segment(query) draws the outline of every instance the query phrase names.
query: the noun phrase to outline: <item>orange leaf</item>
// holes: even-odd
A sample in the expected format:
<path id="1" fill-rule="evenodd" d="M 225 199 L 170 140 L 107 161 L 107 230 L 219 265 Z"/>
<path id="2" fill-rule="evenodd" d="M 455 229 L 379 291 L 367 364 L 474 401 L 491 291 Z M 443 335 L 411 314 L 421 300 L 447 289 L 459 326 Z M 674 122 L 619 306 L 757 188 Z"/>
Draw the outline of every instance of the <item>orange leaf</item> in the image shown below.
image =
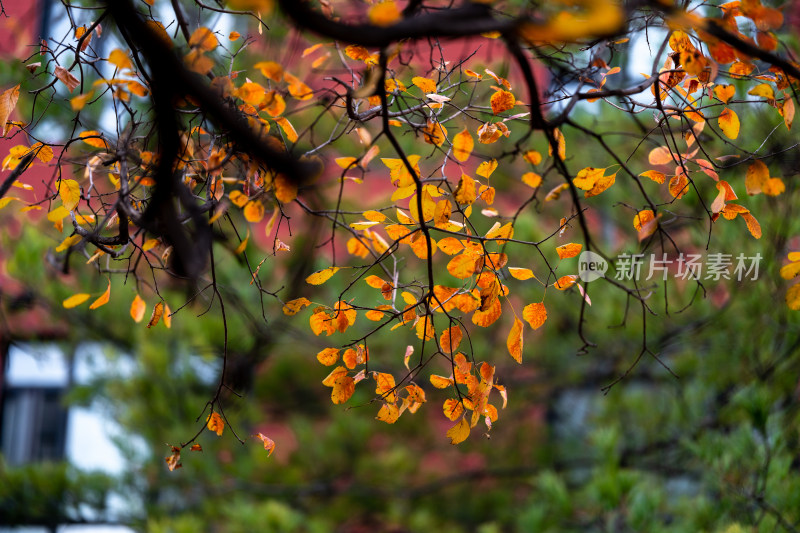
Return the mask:
<path id="1" fill-rule="evenodd" d="M 564 259 L 571 258 L 577 256 L 581 252 L 582 248 L 582 244 L 573 243 L 569 243 L 558 247 L 556 249 L 560 259 Z"/>
<path id="2" fill-rule="evenodd" d="M 645 177 L 646 177 L 657 183 L 662 184 L 665 182 L 666 177 L 663 173 L 653 170 L 649 170 L 639 175 Z"/>
<path id="3" fill-rule="evenodd" d="M 391 404 L 384 404 L 379 411 L 376 417 L 377 420 L 382 421 L 389 424 L 393 424 L 398 420 L 401 413 L 398 407 L 394 404 L 390 403 Z"/>
<path id="4" fill-rule="evenodd" d="M 148 328 L 152 327 L 158 324 L 163 314 L 164 310 L 164 304 L 160 300 L 154 307 L 150 320 L 147 325 Z"/>
<path id="5" fill-rule="evenodd" d="M 464 410 L 463 404 L 459 401 L 454 399 L 447 399 L 444 403 L 443 407 L 443 411 L 445 416 L 452 421 L 454 421 L 460 417 L 463 414 Z"/>
<path id="6" fill-rule="evenodd" d="M 368 11 L 368 18 L 372 24 L 383 27 L 392 25 L 401 19 L 401 12 L 393 0 L 385 0 L 372 5 Z"/>
<path id="7" fill-rule="evenodd" d="M 244 217 L 247 221 L 252 223 L 256 223 L 260 222 L 263 218 L 265 213 L 265 209 L 262 203 L 258 200 L 249 200 L 243 210 Z"/>
<path id="8" fill-rule="evenodd" d="M 271 61 L 267 61 L 263 62 L 255 63 L 254 67 L 260 70 L 263 75 L 268 78 L 277 83 L 281 82 L 283 77 L 284 71 L 283 67 L 278 63 Z"/>
<path id="9" fill-rule="evenodd" d="M 687 176 L 679 169 L 678 173 L 669 180 L 669 192 L 674 198 L 679 199 L 687 193 L 689 189 L 689 184 Z"/>
<path id="10" fill-rule="evenodd" d="M 476 258 L 474 255 L 467 253 L 463 253 L 453 257 L 448 263 L 447 268 L 448 272 L 455 277 L 459 279 L 466 279 L 474 274 L 476 267 Z"/>
<path id="11" fill-rule="evenodd" d="M 54 76 L 60 81 L 66 85 L 70 93 L 80 84 L 79 80 L 66 69 L 61 66 L 56 66 L 54 70 Z"/>
<path id="12" fill-rule="evenodd" d="M 275 442 L 264 434 L 259 432 L 254 436 L 262 441 L 265 450 L 268 451 L 268 457 L 271 456 L 276 446 Z"/>
<path id="13" fill-rule="evenodd" d="M 130 310 L 130 314 L 134 321 L 138 323 L 142 321 L 146 309 L 146 305 L 143 299 L 137 294 L 132 302 Z"/>
<path id="14" fill-rule="evenodd" d="M 109 302 L 110 296 L 110 291 L 111 285 L 109 279 L 108 284 L 106 291 L 91 304 L 89 308 L 91 311 Z"/>
<path id="15" fill-rule="evenodd" d="M 554 287 L 558 290 L 565 290 L 575 284 L 579 276 L 573 275 L 567 275 L 561 277 L 555 282 Z"/>
<path id="16" fill-rule="evenodd" d="M 754 195 L 763 192 L 764 187 L 770 178 L 769 168 L 760 160 L 755 160 L 748 168 L 746 172 L 745 184 L 746 190 L 749 195 Z"/>
<path id="17" fill-rule="evenodd" d="M 490 100 L 492 110 L 495 115 L 513 108 L 515 104 L 515 97 L 510 91 L 500 90 L 493 94 Z"/>
<path id="18" fill-rule="evenodd" d="M 757 239 L 761 239 L 762 231 L 760 225 L 757 220 L 753 217 L 751 213 L 748 212 L 740 214 L 745 221 L 748 229 L 752 236 Z"/>
<path id="19" fill-rule="evenodd" d="M 341 404 L 346 402 L 351 397 L 355 390 L 355 381 L 352 377 L 345 375 L 341 375 L 336 377 L 333 383 L 333 388 L 331 394 L 331 399 L 334 404 Z"/>
<path id="20" fill-rule="evenodd" d="M 494 323 L 501 316 L 502 312 L 501 304 L 499 298 L 494 298 L 493 302 L 486 311 L 476 310 L 472 316 L 472 322 L 481 327 L 487 327 Z"/>
<path id="21" fill-rule="evenodd" d="M 19 96 L 20 86 L 19 84 L 1 93 L 0 96 L 0 137 L 5 137 L 10 128 L 7 123 L 10 116 L 16 106 Z"/>
<path id="22" fill-rule="evenodd" d="M 455 135 L 453 142 L 453 156 L 459 161 L 463 162 L 467 160 L 471 154 L 474 148 L 474 141 L 466 126 L 462 131 Z"/>
<path id="23" fill-rule="evenodd" d="M 526 306 L 523 310 L 523 318 L 528 322 L 531 327 L 535 330 L 542 326 L 547 319 L 547 312 L 544 303 L 533 303 Z"/>
<path id="24" fill-rule="evenodd" d="M 514 322 L 507 339 L 507 347 L 511 356 L 519 363 L 521 364 L 522 360 L 523 340 L 523 323 L 519 319 L 515 317 Z"/>
<path id="25" fill-rule="evenodd" d="M 668 147 L 664 146 L 660 146 L 652 150 L 649 154 L 648 159 L 650 164 L 655 165 L 662 165 L 667 164 L 672 162 L 674 158 Z"/>
<path id="26" fill-rule="evenodd" d="M 305 307 L 310 305 L 311 303 L 307 298 L 303 297 L 286 302 L 282 309 L 283 313 L 288 316 L 292 316 L 296 314 Z"/>
<path id="27" fill-rule="evenodd" d="M 326 366 L 331 366 L 336 363 L 339 357 L 339 349 L 335 348 L 326 348 L 319 352 L 316 357 L 320 363 Z"/>
<path id="28" fill-rule="evenodd" d="M 541 185 L 542 181 L 542 177 L 540 175 L 533 172 L 528 172 L 523 174 L 521 179 L 523 183 L 527 185 L 532 188 L 537 188 Z"/>
<path id="29" fill-rule="evenodd" d="M 207 427 L 210 431 L 214 432 L 219 436 L 221 436 L 224 430 L 225 422 L 218 412 L 212 412 L 207 419 Z"/>
<path id="30" fill-rule="evenodd" d="M 206 27 L 198 27 L 193 33 L 190 38 L 188 43 L 190 47 L 197 48 L 203 51 L 212 51 L 219 45 L 218 41 L 215 35 Z"/>
<path id="31" fill-rule="evenodd" d="M 430 375 L 430 381 L 433 386 L 438 389 L 443 389 L 448 387 L 454 384 L 454 380 L 449 378 L 445 378 L 441 376 L 435 375 Z"/>
<path id="32" fill-rule="evenodd" d="M 734 96 L 735 92 L 735 86 L 731 85 L 716 85 L 714 88 L 714 95 L 721 101 L 726 104 Z"/>
<path id="33" fill-rule="evenodd" d="M 456 351 L 462 340 L 462 332 L 459 326 L 452 326 L 443 332 L 440 338 L 440 344 L 442 351 L 446 354 L 451 354 Z"/>

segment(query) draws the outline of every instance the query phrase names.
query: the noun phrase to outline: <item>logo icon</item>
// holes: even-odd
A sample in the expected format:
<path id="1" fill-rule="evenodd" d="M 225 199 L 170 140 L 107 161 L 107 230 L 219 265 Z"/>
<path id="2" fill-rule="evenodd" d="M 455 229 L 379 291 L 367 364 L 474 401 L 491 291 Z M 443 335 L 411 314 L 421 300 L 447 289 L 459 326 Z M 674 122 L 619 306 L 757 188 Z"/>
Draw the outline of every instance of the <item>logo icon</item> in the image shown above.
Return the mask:
<path id="1" fill-rule="evenodd" d="M 579 268 L 578 273 L 580 279 L 585 282 L 589 282 L 604 277 L 608 267 L 608 263 L 603 257 L 596 253 L 589 251 L 585 251 L 580 254 L 578 261 Z"/>

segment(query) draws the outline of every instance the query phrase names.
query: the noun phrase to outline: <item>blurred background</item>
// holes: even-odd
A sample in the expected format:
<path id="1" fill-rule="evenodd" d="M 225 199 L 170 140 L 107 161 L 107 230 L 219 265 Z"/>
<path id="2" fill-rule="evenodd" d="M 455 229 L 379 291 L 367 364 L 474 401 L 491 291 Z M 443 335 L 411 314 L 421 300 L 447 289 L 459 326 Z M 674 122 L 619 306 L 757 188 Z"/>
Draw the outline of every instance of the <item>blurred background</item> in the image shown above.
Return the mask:
<path id="1" fill-rule="evenodd" d="M 145 328 L 129 319 L 131 287 L 112 277 L 112 301 L 96 311 L 63 309 L 60 302 L 81 286 L 101 293 L 107 282 L 83 267 L 62 273 L 47 258 L 56 241 L 47 219 L 0 213 L 0 531 L 130 532 L 418 532 L 790 532 L 800 530 L 800 453 L 798 407 L 800 347 L 799 317 L 784 305 L 786 283 L 777 274 L 788 251 L 799 250 L 795 150 L 772 167 L 772 175 L 783 175 L 788 189 L 779 199 L 756 197 L 747 200 L 765 232 L 760 242 L 751 238 L 740 220 L 715 229 L 709 250 L 704 250 L 708 228 L 692 220 L 672 227 L 686 252 L 762 255 L 758 280 L 645 282 L 651 291 L 645 332 L 640 305 L 603 280 L 590 283 L 591 306 L 586 311 L 586 336 L 599 346 L 579 355 L 582 342 L 577 334 L 581 297 L 575 289 L 548 301 L 548 324 L 535 333 L 527 332 L 522 367 L 513 362 L 505 351 L 506 326 L 472 332 L 473 349 L 497 366 L 497 376 L 509 392 L 509 404 L 487 436 L 476 430 L 461 446 L 450 446 L 444 432 L 452 425 L 441 413 L 442 398 L 425 382 L 429 403 L 391 426 L 376 421 L 372 391 L 362 387 L 345 406 L 331 405 L 329 390 L 320 383 L 329 370 L 318 364 L 314 354 L 331 343 L 310 334 L 306 317 L 283 317 L 275 306 L 265 323 L 247 272 L 234 260 L 220 265 L 217 273 L 230 305 L 229 383 L 234 391 L 224 395 L 225 412 L 232 424 L 220 438 L 207 430 L 198 438 L 202 452 L 182 452 L 183 468 L 170 473 L 164 461 L 172 445 L 193 437 L 205 418 L 197 419 L 219 379 L 222 327 L 217 313 L 203 314 L 203 303 L 192 304 L 174 318 L 172 328 Z M 61 34 L 49 0 L 31 3 L 3 2 L 9 17 L 0 17 L 1 77 L 3 90 L 23 79 L 25 47 L 40 35 Z M 294 236 L 289 259 L 263 263 L 264 280 L 279 280 L 302 296 L 302 278 L 329 263 L 314 253 L 320 229 L 312 225 Z M 613 254 L 639 252 L 628 210 L 589 211 L 589 216 Z M 399 373 L 406 339 L 377 335 L 370 340 L 371 356 Z M 536 240 L 557 227 L 558 214 L 530 212 L 519 217 L 516 234 Z M 629 118 L 578 108 L 574 119 L 595 131 L 632 129 Z M 757 145 L 772 127 L 754 111 L 740 115 Z M 570 154 L 591 154 L 597 150 L 587 137 L 566 130 Z M 330 281 L 314 299 L 333 301 L 347 279 Z M 162 288 L 170 301 L 185 302 L 191 293 L 178 283 Z M 249 435 L 262 432 L 278 444 L 271 458 Z M 25 174 L 28 183 L 48 182 L 53 170 L 40 166 Z M 604 390 L 637 361 L 646 334 L 647 346 L 658 358 L 645 354 L 626 379 Z M 542 299 L 542 288 L 518 289 L 521 304 Z M 604 206 L 626 199 L 624 187 L 605 192 Z M 372 288 L 356 286 L 351 295 L 366 302 L 375 295 Z M 497 177 L 498 197 L 513 189 L 511 178 Z M 632 152 L 638 138 L 619 139 L 621 152 Z M 3 156 L 18 141 L 0 141 Z M 231 429 L 247 441 L 243 446 L 230 433 Z M 25 109 L 25 86 L 17 109 Z M 770 137 L 778 146 L 790 137 Z M 266 252 L 250 244 L 255 257 Z M 58 130 L 57 109 L 50 119 Z"/>

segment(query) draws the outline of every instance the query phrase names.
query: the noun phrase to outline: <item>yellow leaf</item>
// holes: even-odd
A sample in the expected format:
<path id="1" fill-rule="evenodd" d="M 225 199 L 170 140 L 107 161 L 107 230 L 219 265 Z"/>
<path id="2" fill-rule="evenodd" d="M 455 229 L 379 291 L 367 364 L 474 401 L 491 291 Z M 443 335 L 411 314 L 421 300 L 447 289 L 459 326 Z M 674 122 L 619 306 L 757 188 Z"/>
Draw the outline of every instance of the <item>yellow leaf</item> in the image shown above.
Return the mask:
<path id="1" fill-rule="evenodd" d="M 73 211 L 80 201 L 81 196 L 79 184 L 75 180 L 69 179 L 62 179 L 59 183 L 59 194 L 62 200 L 63 207 L 69 211 Z"/>
<path id="2" fill-rule="evenodd" d="M 718 124 L 723 133 L 730 139 L 734 140 L 739 136 L 740 124 L 738 116 L 734 111 L 726 107 L 720 115 L 718 119 Z"/>
<path id="3" fill-rule="evenodd" d="M 305 307 L 311 305 L 311 303 L 306 297 L 302 297 L 286 302 L 282 309 L 283 313 L 288 316 L 292 316 L 296 314 Z"/>
<path id="4" fill-rule="evenodd" d="M 526 306 L 523 310 L 523 318 L 528 322 L 531 327 L 535 330 L 542 326 L 547 319 L 547 312 L 544 303 L 533 303 Z"/>
<path id="5" fill-rule="evenodd" d="M 366 219 L 375 222 L 382 222 L 387 219 L 386 215 L 378 211 L 371 210 L 363 212 L 363 215 Z"/>
<path id="6" fill-rule="evenodd" d="M 466 204 L 468 205 L 474 203 L 476 196 L 476 185 L 475 180 L 466 174 L 462 174 L 455 192 L 455 199 L 460 204 Z"/>
<path id="7" fill-rule="evenodd" d="M 109 302 L 110 296 L 110 292 L 111 284 L 109 279 L 108 284 L 106 291 L 91 304 L 89 308 L 91 311 Z"/>
<path id="8" fill-rule="evenodd" d="M 450 444 L 456 445 L 466 440 L 470 433 L 470 426 L 466 419 L 467 418 L 461 418 L 459 422 L 447 431 L 447 437 L 450 438 Z"/>
<path id="9" fill-rule="evenodd" d="M 581 252 L 582 248 L 581 244 L 574 243 L 570 243 L 557 247 L 556 250 L 560 259 L 564 259 L 571 258 L 577 256 Z"/>
<path id="10" fill-rule="evenodd" d="M 214 432 L 219 436 L 221 436 L 224 430 L 225 423 L 223 418 L 216 412 L 212 412 L 207 419 L 207 427 L 210 431 Z"/>
<path id="11" fill-rule="evenodd" d="M 565 139 L 561 131 L 557 127 L 553 131 L 553 136 L 555 141 L 556 141 L 558 157 L 562 160 L 564 160 L 566 155 L 566 148 Z M 551 157 L 553 154 L 553 148 L 551 144 L 548 144 L 548 153 Z"/>
<path id="12" fill-rule="evenodd" d="M 115 49 L 109 54 L 108 61 L 115 66 L 118 70 L 129 69 L 133 70 L 133 65 L 131 60 L 126 52 L 120 49 Z"/>
<path id="13" fill-rule="evenodd" d="M 239 255 L 245 251 L 249 240 L 250 232 L 248 227 L 247 232 L 247 233 L 244 239 L 242 240 L 234 251 L 234 255 Z"/>
<path id="14" fill-rule="evenodd" d="M 383 27 L 392 25 L 401 19 L 401 12 L 393 0 L 384 0 L 371 6 L 368 12 L 368 18 L 372 24 Z"/>
<path id="15" fill-rule="evenodd" d="M 793 278 L 797 276 L 800 272 L 800 261 L 796 261 L 783 266 L 780 270 L 780 276 L 784 279 L 788 280 Z"/>
<path id="16" fill-rule="evenodd" d="M 535 277 L 535 276 L 531 269 L 525 268 L 509 267 L 508 270 L 510 275 L 516 279 L 521 280 L 527 280 Z"/>
<path id="17" fill-rule="evenodd" d="M 158 324 L 159 320 L 160 321 L 164 311 L 164 302 L 159 301 L 154 307 L 150 320 L 147 325 L 148 329 Z"/>
<path id="18" fill-rule="evenodd" d="M 511 356 L 515 359 L 514 360 L 521 364 L 522 360 L 523 340 L 523 323 L 519 319 L 515 317 L 514 322 L 507 339 L 507 347 Z"/>
<path id="19" fill-rule="evenodd" d="M 800 310 L 800 284 L 795 284 L 788 289 L 785 298 L 787 306 L 792 310 Z"/>
<path id="20" fill-rule="evenodd" d="M 774 100 L 775 98 L 774 92 L 772 88 L 769 84 L 763 83 L 756 86 L 750 90 L 747 94 L 766 98 L 770 100 Z"/>
<path id="21" fill-rule="evenodd" d="M 63 307 L 67 309 L 73 308 L 85 302 L 90 298 L 90 294 L 84 293 L 80 293 L 71 296 L 62 302 Z"/>
<path id="22" fill-rule="evenodd" d="M 132 303 L 130 310 L 130 314 L 134 321 L 138 323 L 142 321 L 146 309 L 146 305 L 143 299 L 137 294 L 135 298 Z"/>
<path id="23" fill-rule="evenodd" d="M 61 252 L 66 250 L 76 244 L 80 242 L 82 239 L 81 235 L 76 234 L 68 237 L 63 240 L 55 249 L 56 252 Z"/>
<path id="24" fill-rule="evenodd" d="M 335 348 L 326 348 L 317 354 L 317 358 L 320 363 L 326 366 L 331 366 L 336 363 L 339 357 L 339 349 Z"/>
<path id="25" fill-rule="evenodd" d="M 480 164 L 476 170 L 476 175 L 483 177 L 488 179 L 497 167 L 498 164 L 495 158 L 489 161 L 485 161 Z"/>
<path id="26" fill-rule="evenodd" d="M 320 285 L 324 283 L 332 277 L 341 267 L 328 267 L 328 268 L 318 271 L 312 274 L 306 278 L 306 282 L 313 285 Z"/>
<path id="27" fill-rule="evenodd" d="M 241 34 L 235 31 L 233 31 L 229 33 L 229 37 L 228 37 L 230 41 L 234 41 L 238 40 L 241 36 Z"/>

